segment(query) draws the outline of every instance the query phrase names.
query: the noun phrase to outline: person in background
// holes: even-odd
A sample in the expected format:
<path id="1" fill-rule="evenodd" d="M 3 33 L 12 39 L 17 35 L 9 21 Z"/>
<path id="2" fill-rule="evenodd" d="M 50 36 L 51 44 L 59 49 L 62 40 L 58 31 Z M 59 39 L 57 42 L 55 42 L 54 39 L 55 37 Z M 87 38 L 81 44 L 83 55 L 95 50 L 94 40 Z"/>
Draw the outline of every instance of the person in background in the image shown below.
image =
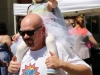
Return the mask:
<path id="1" fill-rule="evenodd" d="M 0 59 L 0 66 L 5 67 L 8 66 L 8 63 L 7 62 L 5 62 Z M 1 75 L 1 71 L 0 71 L 0 75 Z M 0 69 L 1 70 L 1 69 Z"/>
<path id="2" fill-rule="evenodd" d="M 93 19 L 95 20 L 92 20 L 92 33 L 94 34 L 98 34 L 98 24 L 97 20 Z"/>
<path id="3" fill-rule="evenodd" d="M 90 58 L 90 51 L 87 44 L 90 43 L 91 44 L 93 48 L 99 48 L 98 45 L 98 44 L 94 38 L 92 34 L 93 33 L 90 33 L 87 29 L 86 27 L 85 29 L 84 21 L 84 17 L 81 13 L 80 15 L 76 16 L 75 21 L 75 27 L 69 30 L 70 35 L 76 34 L 77 38 L 78 36 L 76 44 L 73 48 L 74 51 L 75 49 L 75 51 L 80 57 L 82 59 L 87 63 L 90 64 L 91 63 Z"/>
<path id="4" fill-rule="evenodd" d="M 55 68 L 57 70 L 57 74 L 55 75 L 92 75 L 91 67 L 78 57 L 73 50 L 72 51 L 69 45 L 68 41 L 65 41 L 64 38 L 58 38 L 61 37 L 63 32 L 65 31 L 63 30 L 59 32 L 62 34 L 57 34 L 59 29 L 61 29 L 61 27 L 59 27 L 55 26 L 51 24 L 51 21 L 48 21 L 48 23 L 43 20 L 44 19 L 39 16 L 40 15 L 33 14 L 29 14 L 22 20 L 21 25 L 20 32 L 19 32 L 27 46 L 29 47 L 29 51 L 28 49 L 27 51 L 24 55 L 23 60 L 22 58 L 22 62 L 18 62 L 16 61 L 17 57 L 16 59 L 15 55 L 10 63 L 8 70 L 11 73 L 17 73 L 19 70 L 19 75 L 25 75 L 23 74 L 28 75 L 28 74 L 33 75 L 47 75 L 47 68 Z M 47 35 L 47 31 L 49 31 L 47 30 L 52 31 L 48 29 L 50 27 L 46 27 L 46 25 L 49 26 L 49 25 L 55 29 L 51 30 L 54 32 L 51 33 L 59 36 L 55 36 L 56 38 L 56 44 L 57 48 L 58 56 L 54 53 L 50 51 L 51 52 L 48 52 L 47 48 L 45 42 L 46 37 Z M 48 58 L 48 53 L 51 55 Z M 57 27 L 57 29 L 55 28 Z M 61 40 L 61 44 L 60 42 Z M 66 32 L 66 29 L 65 30 Z"/>
<path id="5" fill-rule="evenodd" d="M 17 31 L 21 30 L 20 29 L 20 26 L 21 22 L 24 17 L 25 16 L 20 16 L 19 18 L 18 16 L 17 23 Z"/>
<path id="6" fill-rule="evenodd" d="M 75 26 L 75 21 L 74 20 L 75 16 L 67 16 L 65 17 L 64 17 L 67 27 L 69 26 L 67 25 L 71 25 L 71 28 Z"/>
<path id="7" fill-rule="evenodd" d="M 0 59 L 0 66 L 4 67 L 9 65 L 8 64 L 8 63 L 3 61 Z M 1 75 L 1 71 L 0 74 Z"/>
<path id="8" fill-rule="evenodd" d="M 11 54 L 10 47 L 12 43 L 10 36 L 6 33 L 8 32 L 6 26 L 6 25 L 4 21 L 0 21 L 0 60 L 2 60 L 2 61 L 7 63 L 8 64 L 9 64 L 10 61 L 12 56 Z M 3 66 L 5 67 L 1 66 L 0 67 L 1 74 L 0 75 L 4 75 L 8 75 L 8 65 L 7 65 Z"/>

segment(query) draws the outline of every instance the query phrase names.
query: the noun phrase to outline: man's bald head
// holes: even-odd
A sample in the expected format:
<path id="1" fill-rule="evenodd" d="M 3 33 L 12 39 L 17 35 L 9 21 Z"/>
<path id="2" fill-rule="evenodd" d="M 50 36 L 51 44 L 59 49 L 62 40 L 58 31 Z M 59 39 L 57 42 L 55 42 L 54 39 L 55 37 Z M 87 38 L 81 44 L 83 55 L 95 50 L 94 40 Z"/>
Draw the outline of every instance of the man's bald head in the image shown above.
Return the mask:
<path id="1" fill-rule="evenodd" d="M 22 20 L 21 25 L 21 30 L 23 30 L 23 27 L 26 26 L 34 25 L 34 27 L 38 27 L 44 24 L 43 23 L 43 22 L 40 16 L 36 14 L 29 14 Z"/>
<path id="2" fill-rule="evenodd" d="M 43 26 L 43 22 L 40 16 L 35 14 L 29 14 L 22 20 L 21 25 L 20 34 L 21 34 L 24 41 L 27 45 L 29 47 L 30 47 L 31 50 L 37 50 L 45 46 L 45 27 Z"/>

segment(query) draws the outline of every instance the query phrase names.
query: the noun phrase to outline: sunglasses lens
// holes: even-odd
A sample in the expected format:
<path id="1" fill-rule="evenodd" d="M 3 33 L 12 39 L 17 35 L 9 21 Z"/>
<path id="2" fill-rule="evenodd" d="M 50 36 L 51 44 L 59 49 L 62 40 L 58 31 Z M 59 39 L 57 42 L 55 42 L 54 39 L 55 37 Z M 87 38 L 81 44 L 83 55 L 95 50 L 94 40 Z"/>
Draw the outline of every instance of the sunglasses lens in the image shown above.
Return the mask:
<path id="1" fill-rule="evenodd" d="M 21 36 L 25 36 L 26 33 L 29 37 L 30 36 L 34 35 L 34 30 L 30 31 L 19 31 L 19 32 Z"/>
<path id="2" fill-rule="evenodd" d="M 30 36 L 34 35 L 34 30 L 30 31 L 26 31 L 26 33 L 29 37 Z"/>
<path id="3" fill-rule="evenodd" d="M 25 32 L 23 31 L 19 31 L 20 35 L 23 36 L 25 35 Z"/>

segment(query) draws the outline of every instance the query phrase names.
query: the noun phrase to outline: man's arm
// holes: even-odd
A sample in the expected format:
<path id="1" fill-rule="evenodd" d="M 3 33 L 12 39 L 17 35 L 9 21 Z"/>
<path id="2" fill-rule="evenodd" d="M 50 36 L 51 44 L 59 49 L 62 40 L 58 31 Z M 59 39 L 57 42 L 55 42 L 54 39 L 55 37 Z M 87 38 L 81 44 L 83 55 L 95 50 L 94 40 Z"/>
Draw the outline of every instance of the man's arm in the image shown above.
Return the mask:
<path id="1" fill-rule="evenodd" d="M 87 68 L 87 66 L 80 63 L 81 64 L 75 64 L 75 65 L 71 63 L 67 62 L 64 61 L 59 59 L 57 56 L 58 55 L 53 54 L 55 53 L 50 52 L 51 56 L 47 58 L 45 63 L 46 63 L 47 68 L 56 68 L 56 69 L 60 68 L 64 70 L 70 74 L 71 75 L 92 75 L 92 72 L 88 66 Z"/>
<path id="2" fill-rule="evenodd" d="M 61 65 L 60 68 L 61 68 L 67 72 L 72 75 L 92 75 L 92 71 L 86 66 L 82 64 L 83 65 L 79 64 L 75 65 L 67 62 L 61 61 Z"/>

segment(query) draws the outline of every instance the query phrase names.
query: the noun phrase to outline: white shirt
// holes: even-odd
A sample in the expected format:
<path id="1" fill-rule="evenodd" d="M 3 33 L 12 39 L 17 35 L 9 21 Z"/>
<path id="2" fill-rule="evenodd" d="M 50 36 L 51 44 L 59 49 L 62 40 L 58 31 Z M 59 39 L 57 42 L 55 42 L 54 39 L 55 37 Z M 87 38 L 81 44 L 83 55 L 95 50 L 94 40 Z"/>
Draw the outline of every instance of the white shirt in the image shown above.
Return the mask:
<path id="1" fill-rule="evenodd" d="M 19 75 L 47 75 L 47 68 L 45 62 L 46 58 L 48 57 L 47 52 L 48 54 L 47 49 L 46 47 L 43 48 L 39 50 L 35 51 L 28 50 L 26 54 L 25 54 L 21 63 L 21 66 Z M 57 47 L 58 55 L 60 59 L 66 61 L 64 62 L 69 62 L 73 64 L 80 64 L 80 63 L 85 65 L 89 67 L 91 69 L 89 65 L 87 64 L 77 56 L 73 50 L 72 51 L 70 47 L 67 47 L 67 50 L 64 49 L 60 43 L 57 43 Z M 56 75 L 70 75 L 68 73 L 61 69 L 58 69 L 58 74 Z"/>

